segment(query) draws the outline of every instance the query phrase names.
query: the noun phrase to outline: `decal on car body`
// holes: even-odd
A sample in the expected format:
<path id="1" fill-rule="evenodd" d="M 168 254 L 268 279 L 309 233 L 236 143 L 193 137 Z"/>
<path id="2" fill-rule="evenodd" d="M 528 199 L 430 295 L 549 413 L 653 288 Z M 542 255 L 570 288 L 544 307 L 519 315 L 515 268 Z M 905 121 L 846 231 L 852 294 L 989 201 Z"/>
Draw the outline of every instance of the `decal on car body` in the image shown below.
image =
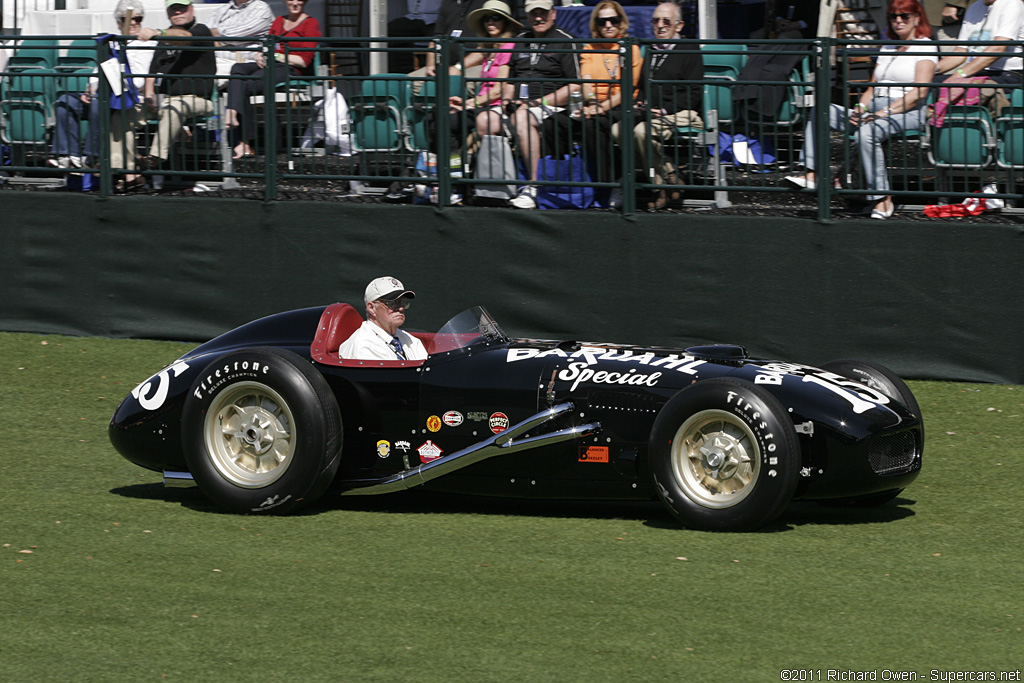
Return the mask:
<path id="1" fill-rule="evenodd" d="M 159 409 L 165 402 L 169 392 L 170 377 L 167 373 L 172 370 L 174 377 L 178 377 L 188 369 L 188 364 L 184 362 L 176 362 L 140 384 L 130 393 L 139 403 L 143 409 L 153 411 Z M 149 396 L 154 380 L 159 381 L 154 394 Z"/>
<path id="2" fill-rule="evenodd" d="M 425 443 L 420 446 L 417 450 L 423 463 L 428 463 L 440 457 L 443 452 L 444 451 L 428 439 Z"/>
<path id="3" fill-rule="evenodd" d="M 491 431 L 496 434 L 500 433 L 508 428 L 510 424 L 508 416 L 501 412 L 495 412 L 489 416 L 489 426 Z"/>
<path id="4" fill-rule="evenodd" d="M 441 429 L 442 423 L 441 418 L 436 415 L 432 415 L 427 418 L 426 424 L 427 428 L 430 432 L 437 432 Z"/>
<path id="5" fill-rule="evenodd" d="M 605 446 L 592 446 L 580 446 L 578 461 L 582 462 L 610 463 L 609 447 Z"/>

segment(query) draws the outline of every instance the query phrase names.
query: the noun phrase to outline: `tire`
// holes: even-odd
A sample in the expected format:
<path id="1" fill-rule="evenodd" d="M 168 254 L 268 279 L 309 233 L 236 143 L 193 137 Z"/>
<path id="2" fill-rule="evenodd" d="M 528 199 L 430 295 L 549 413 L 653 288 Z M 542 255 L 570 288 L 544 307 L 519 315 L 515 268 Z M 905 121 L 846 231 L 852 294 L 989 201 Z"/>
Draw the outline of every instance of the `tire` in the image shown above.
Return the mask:
<path id="1" fill-rule="evenodd" d="M 682 390 L 665 404 L 652 429 L 649 447 L 650 460 L 656 491 L 677 519 L 691 529 L 722 531 L 751 531 L 772 522 L 792 499 L 797 485 L 801 463 L 800 449 L 793 422 L 780 402 L 765 389 L 744 380 L 722 378 L 701 381 Z"/>
<path id="2" fill-rule="evenodd" d="M 290 512 L 319 498 L 331 483 L 339 466 L 342 443 L 342 426 L 338 404 L 326 381 L 312 365 L 291 351 L 264 346 L 227 353 L 208 365 L 194 383 L 183 405 L 182 436 L 187 466 L 204 495 L 218 506 L 235 513 L 280 514 Z"/>
<path id="3" fill-rule="evenodd" d="M 921 414 L 918 402 L 909 388 L 901 378 L 883 365 L 866 361 L 846 359 L 827 362 L 820 366 L 821 370 L 831 372 L 863 385 L 896 401 L 919 419 Z M 855 507 L 877 507 L 889 502 L 902 493 L 903 488 L 858 497 L 821 501 L 821 505 Z M 923 422 L 921 432 L 921 444 L 923 449 L 924 437 Z"/>
<path id="4" fill-rule="evenodd" d="M 901 378 L 883 365 L 867 361 L 849 360 L 835 360 L 822 365 L 819 369 L 834 373 L 875 390 L 898 402 L 910 412 L 916 416 L 920 417 L 920 409 L 917 401 L 913 394 Z"/>

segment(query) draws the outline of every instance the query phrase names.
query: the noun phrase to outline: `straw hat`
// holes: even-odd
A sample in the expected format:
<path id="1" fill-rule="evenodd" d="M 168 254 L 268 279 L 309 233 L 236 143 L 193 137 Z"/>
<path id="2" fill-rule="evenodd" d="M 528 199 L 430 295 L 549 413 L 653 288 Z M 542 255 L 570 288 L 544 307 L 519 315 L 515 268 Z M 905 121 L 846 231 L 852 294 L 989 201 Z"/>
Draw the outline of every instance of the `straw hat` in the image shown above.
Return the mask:
<path id="1" fill-rule="evenodd" d="M 482 7 L 470 13 L 467 18 L 467 25 L 476 35 L 486 37 L 487 33 L 483 25 L 483 17 L 489 15 L 495 14 L 503 16 L 506 23 L 505 30 L 517 33 L 523 29 L 523 25 L 512 17 L 509 5 L 505 2 L 501 0 L 487 0 Z"/>

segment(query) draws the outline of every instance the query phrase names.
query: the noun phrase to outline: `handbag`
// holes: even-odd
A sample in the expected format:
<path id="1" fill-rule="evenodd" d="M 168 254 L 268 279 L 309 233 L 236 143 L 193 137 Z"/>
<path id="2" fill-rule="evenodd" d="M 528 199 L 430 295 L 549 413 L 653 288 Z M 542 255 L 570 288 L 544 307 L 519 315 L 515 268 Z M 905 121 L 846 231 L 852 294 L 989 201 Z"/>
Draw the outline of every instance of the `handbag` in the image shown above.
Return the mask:
<path id="1" fill-rule="evenodd" d="M 483 135 L 476 153 L 474 167 L 474 175 L 475 179 L 500 180 L 508 180 L 512 183 L 503 185 L 495 184 L 478 185 L 474 190 L 475 196 L 498 199 L 511 199 L 515 194 L 515 182 L 517 178 L 516 167 L 510 144 L 507 137 L 496 135 Z"/>
<path id="2" fill-rule="evenodd" d="M 590 208 L 594 203 L 595 191 L 592 185 L 576 186 L 550 185 L 538 185 L 537 190 L 537 204 L 540 209 L 573 209 L 580 210 Z M 546 156 L 538 161 L 538 180 L 556 180 L 589 183 L 592 179 L 582 154 L 577 153 L 565 155 L 561 158 Z"/>
<path id="3" fill-rule="evenodd" d="M 120 88 L 112 86 L 109 104 L 110 108 L 116 110 L 125 110 L 135 108 L 141 100 L 124 50 L 114 40 L 109 40 L 108 44 L 112 55 L 108 63 L 113 62 L 112 68 L 101 68 L 110 78 L 112 73 L 117 73 L 120 80 Z"/>

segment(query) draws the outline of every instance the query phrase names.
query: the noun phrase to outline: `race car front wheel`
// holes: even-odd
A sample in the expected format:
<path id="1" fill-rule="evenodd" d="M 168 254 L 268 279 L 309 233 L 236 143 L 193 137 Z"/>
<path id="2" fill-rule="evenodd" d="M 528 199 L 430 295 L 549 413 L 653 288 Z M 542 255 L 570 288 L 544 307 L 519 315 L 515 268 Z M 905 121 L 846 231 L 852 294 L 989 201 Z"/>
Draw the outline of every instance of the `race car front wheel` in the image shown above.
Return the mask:
<path id="1" fill-rule="evenodd" d="M 229 352 L 208 365 L 194 383 L 183 407 L 182 434 L 186 462 L 198 486 L 209 499 L 231 512 L 282 514 L 317 499 L 326 489 L 338 470 L 342 441 L 342 428 L 338 405 L 327 383 L 311 364 L 290 351 L 268 347 Z"/>
<path id="2" fill-rule="evenodd" d="M 674 515 L 686 526 L 693 529 L 727 531 L 749 531 L 760 527 L 775 519 L 791 500 L 797 485 L 800 465 L 800 451 L 792 421 L 779 401 L 764 389 L 742 380 L 723 378 L 697 382 L 678 393 L 662 409 L 652 429 L 649 449 L 652 472 L 658 494 Z"/>

